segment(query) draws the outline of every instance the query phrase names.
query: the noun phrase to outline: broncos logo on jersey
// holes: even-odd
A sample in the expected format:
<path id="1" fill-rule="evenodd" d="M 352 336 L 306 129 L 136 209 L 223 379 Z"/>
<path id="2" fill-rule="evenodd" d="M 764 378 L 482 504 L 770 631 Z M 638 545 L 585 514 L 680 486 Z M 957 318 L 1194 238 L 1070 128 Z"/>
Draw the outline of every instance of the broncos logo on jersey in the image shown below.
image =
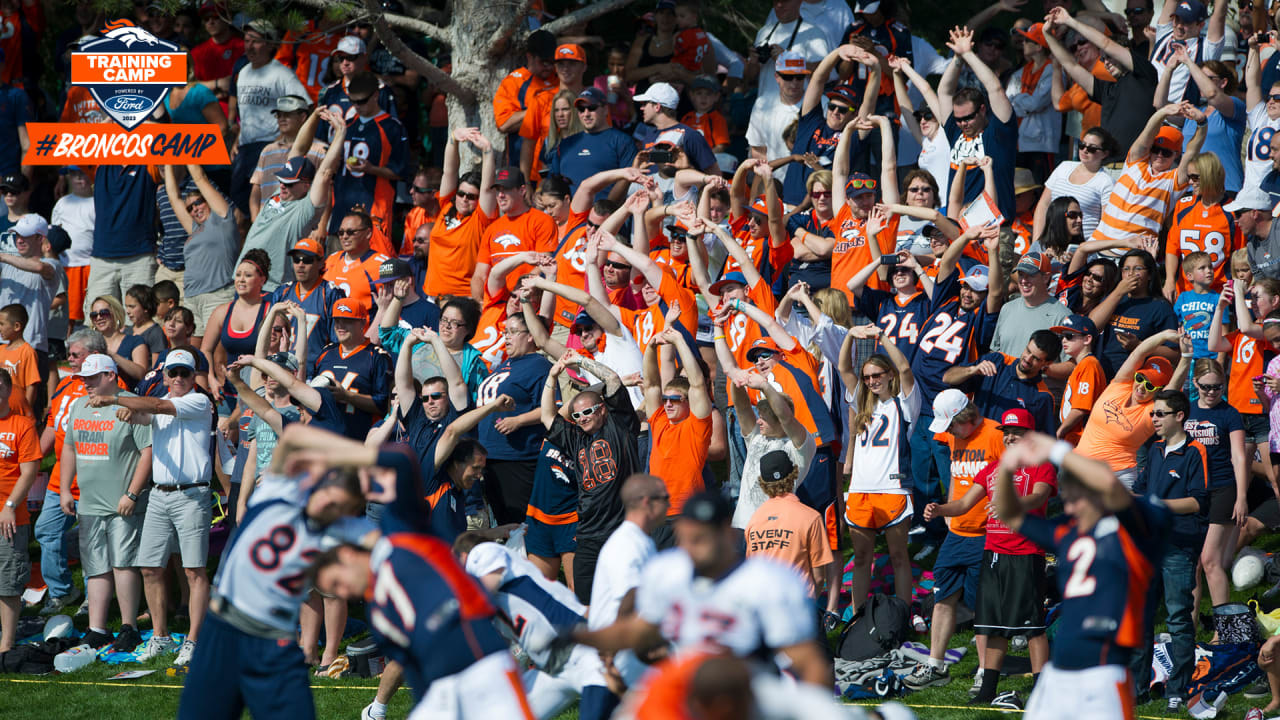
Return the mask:
<path id="1" fill-rule="evenodd" d="M 514 235 L 507 233 L 493 239 L 494 243 L 501 245 L 505 248 L 520 245 L 522 241 Z"/>

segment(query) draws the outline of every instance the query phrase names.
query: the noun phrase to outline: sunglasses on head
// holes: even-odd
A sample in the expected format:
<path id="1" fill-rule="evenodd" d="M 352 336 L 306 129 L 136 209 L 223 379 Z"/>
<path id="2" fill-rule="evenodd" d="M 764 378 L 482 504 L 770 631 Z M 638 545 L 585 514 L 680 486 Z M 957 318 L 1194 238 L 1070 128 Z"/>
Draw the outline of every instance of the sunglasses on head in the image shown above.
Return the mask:
<path id="1" fill-rule="evenodd" d="M 190 378 L 193 374 L 190 369 L 183 367 L 178 367 L 166 370 L 166 376 L 170 378 Z"/>
<path id="2" fill-rule="evenodd" d="M 853 179 L 848 182 L 847 187 L 857 190 L 858 189 L 869 189 L 874 190 L 877 186 L 877 181 L 873 179 L 868 178 L 866 179 Z"/>
<path id="3" fill-rule="evenodd" d="M 1163 388 L 1163 385 L 1156 385 L 1148 380 L 1140 373 L 1136 373 L 1134 379 L 1135 385 L 1144 387 L 1147 392 L 1155 392 Z"/>
<path id="4" fill-rule="evenodd" d="M 597 404 L 579 411 L 572 411 L 571 416 L 574 421 L 577 421 L 588 418 L 595 414 L 604 405 L 600 404 Z"/>

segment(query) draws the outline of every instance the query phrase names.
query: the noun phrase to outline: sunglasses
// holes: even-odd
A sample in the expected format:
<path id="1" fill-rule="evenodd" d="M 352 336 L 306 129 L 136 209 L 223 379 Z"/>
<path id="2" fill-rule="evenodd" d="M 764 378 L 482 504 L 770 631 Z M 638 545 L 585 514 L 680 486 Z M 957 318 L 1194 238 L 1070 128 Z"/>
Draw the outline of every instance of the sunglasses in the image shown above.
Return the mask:
<path id="1" fill-rule="evenodd" d="M 1123 13 L 1128 16 L 1134 16 L 1142 14 L 1148 11 L 1148 8 L 1139 7 L 1137 8 L 1126 8 Z"/>
<path id="2" fill-rule="evenodd" d="M 1171 157 L 1175 154 L 1173 150 L 1166 148 L 1155 146 L 1150 149 L 1150 154 L 1165 157 Z"/>
<path id="3" fill-rule="evenodd" d="M 1083 152 L 1095 153 L 1104 152 L 1105 148 L 1103 146 L 1081 143 L 1079 147 L 1080 151 Z"/>
<path id="4" fill-rule="evenodd" d="M 302 264 L 307 265 L 317 263 L 320 258 L 307 254 L 294 254 L 290 257 L 294 264 Z"/>
<path id="5" fill-rule="evenodd" d="M 806 75 L 800 74 L 779 74 L 780 80 L 787 82 L 793 82 L 802 81 L 806 79 Z"/>
<path id="6" fill-rule="evenodd" d="M 870 189 L 874 190 L 877 186 L 877 181 L 869 178 L 867 179 L 853 179 L 847 182 L 847 187 L 853 189 Z"/>
<path id="7" fill-rule="evenodd" d="M 978 117 L 978 110 L 966 116 L 953 116 L 953 118 L 957 124 L 970 122 L 974 120 Z"/>
<path id="8" fill-rule="evenodd" d="M 185 208 L 188 213 L 192 212 L 194 208 L 195 208 L 206 203 L 203 199 L 197 199 L 186 205 Z"/>
<path id="9" fill-rule="evenodd" d="M 664 403 L 676 404 L 681 403 L 686 401 L 685 397 L 681 395 L 663 395 L 662 399 Z"/>
<path id="10" fill-rule="evenodd" d="M 603 407 L 603 403 L 597 404 L 579 411 L 572 411 L 571 416 L 574 421 L 577 421 L 588 418 L 594 415 L 597 411 Z"/>
<path id="11" fill-rule="evenodd" d="M 651 501 L 655 501 L 670 502 L 671 495 L 667 494 L 661 495 L 654 495 L 646 496 L 645 500 Z"/>
<path id="12" fill-rule="evenodd" d="M 1193 173 L 1188 173 L 1188 178 L 1190 182 L 1198 183 L 1200 179 L 1200 175 Z"/>
<path id="13" fill-rule="evenodd" d="M 877 379 L 887 374 L 887 370 L 874 373 L 865 373 L 861 376 L 864 383 L 872 381 Z"/>
<path id="14" fill-rule="evenodd" d="M 777 353 L 767 350 L 763 350 L 756 353 L 755 358 L 751 361 L 753 362 L 770 358 L 775 356 Z"/>
<path id="15" fill-rule="evenodd" d="M 632 266 L 627 264 L 618 262 L 609 261 L 605 263 L 605 266 L 616 270 L 623 271 L 630 271 L 632 268 Z"/>
<path id="16" fill-rule="evenodd" d="M 1105 275 L 1099 274 L 1087 273 L 1084 277 L 1092 280 L 1099 283 L 1104 283 L 1106 279 Z"/>
<path id="17" fill-rule="evenodd" d="M 344 53 L 339 53 L 334 56 L 338 62 L 347 61 L 354 61 L 357 56 Z"/>
<path id="18" fill-rule="evenodd" d="M 1153 392 L 1157 391 L 1163 387 L 1163 385 L 1156 385 L 1147 380 L 1141 373 L 1136 373 L 1134 379 L 1135 385 L 1142 386 L 1148 392 Z"/>
<path id="19" fill-rule="evenodd" d="M 811 197 L 817 199 L 827 199 L 831 197 L 831 191 L 811 191 L 810 194 Z"/>
<path id="20" fill-rule="evenodd" d="M 1159 418 L 1170 417 L 1176 414 L 1172 411 L 1153 410 L 1149 413 L 1152 418 Z"/>
<path id="21" fill-rule="evenodd" d="M 670 242 L 673 243 L 678 243 L 687 244 L 688 235 L 684 233 L 678 232 L 672 232 L 669 234 Z"/>
<path id="22" fill-rule="evenodd" d="M 578 112 L 597 112 L 601 106 L 597 104 L 593 104 L 591 105 L 584 105 L 577 108 Z"/>
<path id="23" fill-rule="evenodd" d="M 1082 211 L 1067 211 L 1064 213 L 1064 217 L 1069 220 L 1076 220 L 1082 218 Z"/>
<path id="24" fill-rule="evenodd" d="M 1276 102 L 1280 102 L 1280 95 L 1272 94 L 1268 96 L 1268 101 Z"/>
<path id="25" fill-rule="evenodd" d="M 340 228 L 335 234 L 340 237 L 349 236 L 353 236 L 366 231 L 370 228 L 346 229 Z"/>
<path id="26" fill-rule="evenodd" d="M 91 319 L 95 319 L 110 317 L 112 314 L 110 310 L 103 309 L 105 310 L 90 311 L 89 316 Z"/>
<path id="27" fill-rule="evenodd" d="M 425 393 L 420 396 L 421 400 L 426 401 L 434 401 L 442 399 L 446 397 L 446 393 L 442 392 L 433 392 L 429 393 Z"/>
<path id="28" fill-rule="evenodd" d="M 907 188 L 907 193 L 925 193 L 932 192 L 932 186 L 912 186 Z"/>
<path id="29" fill-rule="evenodd" d="M 1221 392 L 1225 385 L 1221 383 L 1209 384 L 1196 383 L 1200 390 L 1205 393 L 1212 393 Z"/>
<path id="30" fill-rule="evenodd" d="M 852 108 L 848 106 L 838 105 L 833 103 L 828 105 L 827 111 L 843 115 L 851 112 Z"/>
<path id="31" fill-rule="evenodd" d="M 935 118 L 932 112 L 928 110 L 917 110 L 913 111 L 913 115 L 917 121 L 926 120 L 934 120 Z"/>
<path id="32" fill-rule="evenodd" d="M 1072 53 L 1078 52 L 1080 48 L 1085 47 L 1088 43 L 1085 41 L 1080 41 L 1072 44 L 1069 48 Z"/>
<path id="33" fill-rule="evenodd" d="M 438 188 L 422 187 L 414 185 L 410 188 L 414 192 L 422 194 L 427 194 L 432 193 L 438 191 Z"/>
<path id="34" fill-rule="evenodd" d="M 1086 337 L 1082 334 L 1074 333 L 1062 333 L 1060 336 L 1063 342 L 1068 342 L 1076 340 L 1076 339 Z"/>
<path id="35" fill-rule="evenodd" d="M 475 201 L 480 197 L 480 193 L 474 193 L 466 192 L 460 190 L 456 191 L 456 196 L 459 198 Z"/>
<path id="36" fill-rule="evenodd" d="M 366 103 L 376 95 L 372 94 L 361 98 L 350 97 L 351 102 L 355 105 L 361 105 Z"/>
<path id="37" fill-rule="evenodd" d="M 170 378 L 181 378 L 186 379 L 192 377 L 193 373 L 189 368 L 179 367 L 166 370 L 166 376 Z"/>

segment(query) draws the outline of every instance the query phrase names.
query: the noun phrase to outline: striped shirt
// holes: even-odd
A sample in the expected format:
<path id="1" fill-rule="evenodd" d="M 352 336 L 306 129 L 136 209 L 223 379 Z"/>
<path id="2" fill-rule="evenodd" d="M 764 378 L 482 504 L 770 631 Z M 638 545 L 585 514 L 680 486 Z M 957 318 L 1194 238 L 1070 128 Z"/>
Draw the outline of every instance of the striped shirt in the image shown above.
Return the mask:
<path id="1" fill-rule="evenodd" d="M 1071 182 L 1070 177 L 1073 171 L 1081 164 L 1077 161 L 1066 161 L 1058 165 L 1045 182 L 1045 188 L 1050 194 L 1051 199 L 1067 196 L 1075 198 L 1083 215 L 1083 237 L 1091 237 L 1097 226 L 1104 206 L 1111 194 L 1115 183 L 1105 171 L 1098 171 L 1082 185 Z"/>
<path id="2" fill-rule="evenodd" d="M 1119 240 L 1147 234 L 1159 235 L 1164 221 L 1177 199 L 1186 188 L 1186 183 L 1178 184 L 1176 167 L 1157 175 L 1152 173 L 1147 158 L 1133 162 L 1127 162 L 1124 170 L 1114 187 L 1091 240 Z"/>
<path id="3" fill-rule="evenodd" d="M 156 191 L 156 201 L 162 228 L 162 236 L 157 246 L 157 259 L 164 267 L 176 272 L 181 272 L 185 269 L 184 248 L 189 236 L 171 207 L 165 186 L 161 184 Z M 188 194 L 199 192 L 192 178 L 188 177 L 179 186 L 179 199 L 185 199 Z"/>

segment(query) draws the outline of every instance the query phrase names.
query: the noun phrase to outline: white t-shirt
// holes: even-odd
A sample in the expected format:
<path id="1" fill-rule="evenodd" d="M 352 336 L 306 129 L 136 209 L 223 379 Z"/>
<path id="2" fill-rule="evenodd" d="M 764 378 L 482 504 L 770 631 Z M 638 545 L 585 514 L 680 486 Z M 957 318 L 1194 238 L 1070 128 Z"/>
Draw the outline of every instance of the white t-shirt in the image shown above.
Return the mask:
<path id="1" fill-rule="evenodd" d="M 748 145 L 752 147 L 766 147 L 766 160 L 771 161 L 791 154 L 791 146 L 784 137 L 784 131 L 799 118 L 801 103 L 785 106 L 776 95 L 768 98 L 759 97 L 754 104 L 750 117 L 746 138 Z M 781 181 L 785 178 L 788 165 L 783 165 L 773 171 L 774 177 Z"/>
<path id="2" fill-rule="evenodd" d="M 784 51 L 789 50 L 800 54 L 811 65 L 818 63 L 832 50 L 827 39 L 826 31 L 806 21 L 802 15 L 798 20 L 783 24 L 776 21 L 766 22 L 760 29 L 755 37 L 754 46 L 768 45 L 779 45 Z M 780 93 L 774 71 L 773 60 L 769 60 L 761 65 L 758 81 L 758 98 L 776 98 Z M 797 29 L 796 22 L 801 23 Z M 792 42 L 793 30 L 795 34 Z"/>
<path id="3" fill-rule="evenodd" d="M 644 565 L 658 553 L 653 539 L 633 522 L 624 521 L 610 536 L 600 550 L 594 575 L 587 624 L 589 629 L 596 630 L 616 622 L 621 602 L 626 594 L 639 586 Z M 630 686 L 649 668 L 637 659 L 632 651 L 624 650 L 615 655 L 614 664 Z"/>
<path id="4" fill-rule="evenodd" d="M 1172 62 L 1173 52 L 1173 23 L 1154 25 L 1157 34 L 1152 46 L 1151 62 L 1157 72 L 1157 77 L 1163 74 L 1168 64 Z M 1225 36 L 1218 41 L 1210 43 L 1204 36 L 1185 39 L 1184 43 L 1189 56 L 1200 65 L 1205 61 L 1221 59 L 1225 42 Z M 1169 89 L 1168 102 L 1179 102 L 1184 99 L 1189 79 L 1189 70 L 1184 66 L 1180 65 L 1173 69 Z M 1201 55 L 1196 54 L 1203 42 L 1203 51 Z"/>
<path id="5" fill-rule="evenodd" d="M 195 389 L 180 397 L 165 396 L 174 406 L 176 415 L 156 414 L 152 418 L 153 441 L 153 462 L 152 479 L 156 485 L 182 485 L 209 481 L 211 477 L 212 404 L 208 397 Z"/>
<path id="6" fill-rule="evenodd" d="M 1076 184 L 1070 181 L 1069 176 L 1081 163 L 1077 161 L 1066 161 L 1059 164 L 1045 182 L 1046 191 L 1050 193 L 1050 200 L 1068 196 L 1075 198 L 1082 211 L 1083 237 L 1090 238 L 1101 217 L 1103 207 L 1110 197 L 1115 181 L 1106 171 L 1099 171 L 1083 184 Z"/>
<path id="7" fill-rule="evenodd" d="M 904 488 L 903 480 L 910 475 L 909 459 L 905 465 L 900 462 L 909 443 L 910 431 L 919 417 L 921 402 L 918 384 L 913 383 L 910 393 L 900 392 L 896 398 L 878 401 L 867 425 L 855 439 L 854 458 L 849 487 L 849 492 L 875 492 L 895 494 L 909 494 L 910 490 Z M 907 435 L 901 432 L 902 413 L 906 415 Z M 856 401 L 849 397 L 851 403 Z"/>
<path id="8" fill-rule="evenodd" d="M 810 464 L 816 453 L 816 441 L 811 433 L 803 445 L 797 448 L 787 436 L 776 438 L 767 437 L 761 434 L 758 429 L 753 429 L 745 439 L 746 453 L 741 477 L 742 481 L 738 500 L 732 520 L 732 527 L 745 529 L 754 513 L 768 498 L 759 486 L 760 470 L 759 464 L 762 457 L 769 452 L 779 450 L 785 451 L 798 470 L 798 479 L 805 479 Z"/>
<path id="9" fill-rule="evenodd" d="M 948 187 L 951 147 L 945 133 L 940 128 L 933 138 L 924 138 L 922 143 L 917 162 L 919 167 L 929 172 L 934 179 L 941 191 Z"/>
<path id="10" fill-rule="evenodd" d="M 93 246 L 93 233 L 95 221 L 95 209 L 93 196 L 82 197 L 72 194 L 68 194 L 57 201 L 52 212 L 50 225 L 60 225 L 68 234 L 71 240 L 71 246 L 59 257 L 65 267 L 80 267 L 89 265 Z"/>
<path id="11" fill-rule="evenodd" d="M 1247 120 L 1248 136 L 1244 161 L 1245 172 L 1242 188 L 1257 187 L 1272 168 L 1272 164 L 1270 143 L 1273 135 L 1280 127 L 1280 119 L 1271 120 L 1266 113 L 1266 103 L 1265 99 L 1249 111 Z"/>
<path id="12" fill-rule="evenodd" d="M 275 109 L 277 100 L 282 96 L 293 95 L 306 98 L 310 95 L 292 70 L 275 59 L 260 68 L 254 68 L 251 63 L 243 67 L 236 79 L 236 96 L 241 128 L 238 145 L 271 141 L 279 135 L 278 123 L 271 111 Z"/>
<path id="13" fill-rule="evenodd" d="M 843 0 L 819 0 L 815 2 L 802 2 L 800 9 L 801 18 L 824 31 L 829 48 L 833 49 L 839 47 L 845 31 L 854 21 L 854 16 L 847 2 Z M 771 9 L 764 24 L 765 27 L 770 27 L 777 23 L 776 13 Z"/>

